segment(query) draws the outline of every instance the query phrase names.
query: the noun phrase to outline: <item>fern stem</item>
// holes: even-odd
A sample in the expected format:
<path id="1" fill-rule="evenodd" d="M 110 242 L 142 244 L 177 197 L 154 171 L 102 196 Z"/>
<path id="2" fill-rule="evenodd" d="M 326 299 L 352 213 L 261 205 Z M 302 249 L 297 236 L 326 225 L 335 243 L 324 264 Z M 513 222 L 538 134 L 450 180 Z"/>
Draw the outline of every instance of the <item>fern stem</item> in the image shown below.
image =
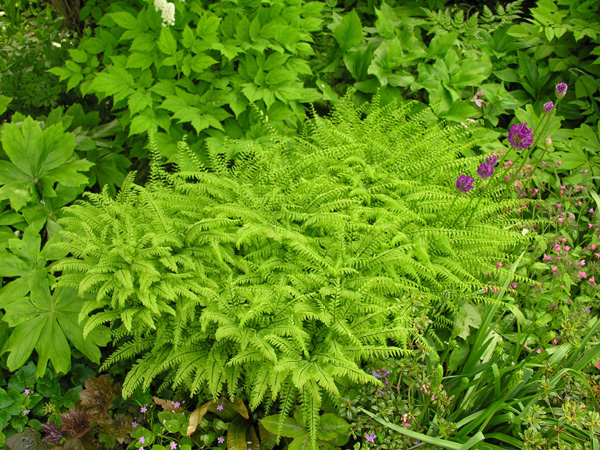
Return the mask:
<path id="1" fill-rule="evenodd" d="M 452 211 L 458 197 L 458 195 L 455 195 L 453 201 L 449 210 L 446 215 L 446 216 L 442 225 L 442 228 L 444 228 L 451 212 Z"/>

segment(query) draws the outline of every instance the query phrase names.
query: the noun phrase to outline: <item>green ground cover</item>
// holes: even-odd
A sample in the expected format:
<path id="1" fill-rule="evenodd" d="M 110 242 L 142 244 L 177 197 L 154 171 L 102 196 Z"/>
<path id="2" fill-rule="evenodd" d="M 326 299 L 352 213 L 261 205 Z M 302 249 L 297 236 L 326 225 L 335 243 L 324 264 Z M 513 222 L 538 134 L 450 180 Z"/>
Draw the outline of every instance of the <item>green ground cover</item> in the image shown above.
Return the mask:
<path id="1" fill-rule="evenodd" d="M 600 449 L 600 195 L 600 121 L 600 4 L 592 0 L 518 0 L 513 3 L 386 0 L 235 0 L 209 1 L 1 0 L 0 41 L 0 449 L 280 450 L 321 449 Z"/>

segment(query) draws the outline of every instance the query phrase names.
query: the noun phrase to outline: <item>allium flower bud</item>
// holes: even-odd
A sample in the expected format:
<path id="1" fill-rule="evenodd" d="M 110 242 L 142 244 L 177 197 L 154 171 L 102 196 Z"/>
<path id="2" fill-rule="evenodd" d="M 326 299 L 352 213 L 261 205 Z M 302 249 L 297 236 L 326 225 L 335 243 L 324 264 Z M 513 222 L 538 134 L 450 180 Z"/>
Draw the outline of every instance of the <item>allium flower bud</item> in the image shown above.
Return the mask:
<path id="1" fill-rule="evenodd" d="M 525 149 L 529 147 L 533 142 L 534 136 L 532 132 L 532 128 L 527 128 L 527 123 L 521 123 L 512 125 L 509 131 L 508 136 L 508 140 L 511 146 L 515 149 Z"/>
<path id="2" fill-rule="evenodd" d="M 568 87 L 569 86 L 565 83 L 560 83 L 556 85 L 556 86 L 555 92 L 558 99 L 562 98 L 566 95 Z"/>
<path id="3" fill-rule="evenodd" d="M 466 193 L 470 191 L 473 187 L 473 183 L 474 179 L 467 175 L 461 175 L 457 178 L 456 183 L 456 189 L 464 193 Z"/>
<path id="4" fill-rule="evenodd" d="M 545 114 L 551 114 L 554 108 L 554 104 L 551 100 L 543 105 L 543 109 Z"/>

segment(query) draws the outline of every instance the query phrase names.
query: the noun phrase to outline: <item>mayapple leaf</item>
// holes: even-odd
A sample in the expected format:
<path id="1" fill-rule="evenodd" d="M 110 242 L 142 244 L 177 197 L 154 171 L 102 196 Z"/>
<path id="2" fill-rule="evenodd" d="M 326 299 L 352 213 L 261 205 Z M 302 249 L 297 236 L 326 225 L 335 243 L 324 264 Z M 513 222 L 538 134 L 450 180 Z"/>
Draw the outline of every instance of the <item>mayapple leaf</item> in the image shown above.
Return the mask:
<path id="1" fill-rule="evenodd" d="M 105 374 L 98 377 L 89 376 L 85 383 L 85 389 L 79 392 L 80 403 L 81 409 L 87 412 L 93 422 L 100 423 L 105 423 L 107 420 L 107 413 L 111 405 L 113 398 L 112 388 L 111 386 L 109 374 Z"/>
<path id="2" fill-rule="evenodd" d="M 8 438 L 6 442 L 7 447 L 11 450 L 45 450 L 48 448 L 47 444 L 40 439 L 36 431 L 32 428 L 28 428 L 21 433 L 16 434 Z"/>

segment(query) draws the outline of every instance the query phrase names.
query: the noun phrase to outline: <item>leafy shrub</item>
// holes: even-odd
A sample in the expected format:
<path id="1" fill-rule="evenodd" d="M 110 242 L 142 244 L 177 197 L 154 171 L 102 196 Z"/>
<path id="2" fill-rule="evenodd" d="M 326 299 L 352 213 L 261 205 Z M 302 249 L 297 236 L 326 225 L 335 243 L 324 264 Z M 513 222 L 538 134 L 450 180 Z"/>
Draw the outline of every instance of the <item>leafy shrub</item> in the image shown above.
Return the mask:
<path id="1" fill-rule="evenodd" d="M 76 45 L 72 35 L 61 29 L 61 22 L 41 11 L 32 17 L 25 18 L 19 28 L 4 25 L 0 30 L 0 92 L 12 98 L 12 102 L 7 113 L 2 116 L 6 118 L 16 111 L 26 115 L 38 116 L 49 113 L 50 109 L 61 104 L 72 103 L 78 96 L 68 93 L 65 86 L 54 77 L 48 76 L 47 70 L 53 67 L 62 66 L 67 58 L 68 50 Z"/>
<path id="2" fill-rule="evenodd" d="M 178 174 L 169 175 L 154 164 L 151 183 L 145 187 L 133 185 L 131 175 L 114 201 L 106 193 L 90 196 L 91 202 L 68 207 L 68 217 L 62 220 L 66 242 L 55 246 L 74 255 L 56 263 L 53 269 L 62 271 L 58 285 L 76 288 L 95 299 L 86 302 L 80 317 L 92 316 L 85 326 L 85 334 L 110 321 L 117 348 L 104 367 L 123 359 L 138 358 L 123 384 L 123 395 L 130 395 L 137 386 L 147 389 L 158 376 L 167 384 L 186 387 L 194 395 L 206 388 L 212 397 L 244 395 L 253 410 L 261 403 L 279 401 L 282 421 L 298 396 L 313 445 L 323 397 L 338 397 L 337 382 L 346 377 L 356 383 L 377 383 L 360 369 L 360 362 L 370 357 L 402 354 L 414 329 L 413 315 L 427 307 L 455 308 L 458 301 L 480 299 L 483 275 L 517 243 L 528 240 L 512 229 L 511 213 L 502 213 L 513 201 L 497 202 L 496 195 L 487 193 L 468 228 L 461 212 L 471 205 L 469 197 L 455 191 L 456 175 L 476 161 L 455 158 L 471 144 L 463 128 L 441 129 L 426 110 L 417 114 L 412 104 L 382 109 L 373 105 L 364 121 L 347 96 L 331 119 L 314 118 L 306 139 L 280 139 L 270 148 L 250 147 L 237 164 L 230 168 L 219 152 L 211 151 L 212 173 L 203 169 L 183 142 Z M 442 225 L 448 217 L 457 227 Z M 446 323 L 440 314 L 434 320 Z M 399 346 L 387 345 L 392 338 Z"/>
<path id="3" fill-rule="evenodd" d="M 188 145 L 199 155 L 205 138 L 229 136 L 236 138 L 255 137 L 253 129 L 256 121 L 249 104 L 256 104 L 266 113 L 274 126 L 296 128 L 306 115 L 300 104 L 318 98 L 316 90 L 304 88 L 302 79 L 311 72 L 307 61 L 314 53 L 310 45 L 312 32 L 320 30 L 319 14 L 323 5 L 317 2 L 278 2 L 264 7 L 257 0 L 241 4 L 215 3 L 205 9 L 200 1 L 175 2 L 175 25 L 162 25 L 161 10 L 148 2 L 113 2 L 92 34 L 84 38 L 78 48 L 70 51 L 71 58 L 64 67 L 49 70 L 68 82 L 69 89 L 79 86 L 84 95 L 95 94 L 100 98 L 111 97 L 114 103 L 114 108 L 131 135 L 154 131 L 160 154 L 174 162 L 177 152 L 176 142 L 189 133 Z"/>

